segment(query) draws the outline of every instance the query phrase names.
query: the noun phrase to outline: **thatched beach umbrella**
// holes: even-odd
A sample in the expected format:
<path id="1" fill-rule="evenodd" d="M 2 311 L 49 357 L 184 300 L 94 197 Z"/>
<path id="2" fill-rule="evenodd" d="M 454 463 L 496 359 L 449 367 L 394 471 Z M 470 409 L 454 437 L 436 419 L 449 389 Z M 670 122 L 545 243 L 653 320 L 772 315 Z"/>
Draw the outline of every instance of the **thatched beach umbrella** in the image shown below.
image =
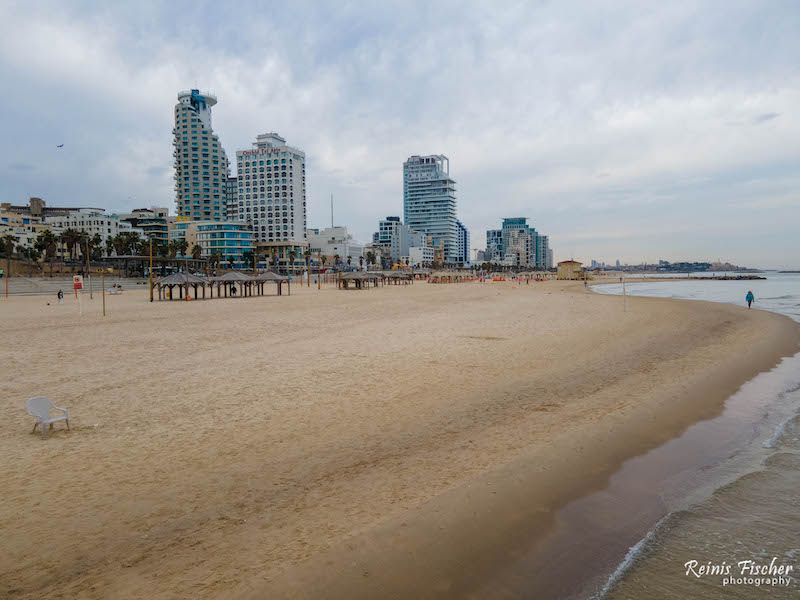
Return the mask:
<path id="1" fill-rule="evenodd" d="M 195 298 L 197 298 L 198 286 L 203 285 L 203 298 L 205 298 L 205 292 L 206 280 L 200 277 L 194 275 L 182 273 L 175 273 L 159 280 L 155 284 L 158 288 L 158 294 L 159 300 L 166 299 L 168 290 L 169 300 L 173 300 L 173 286 L 179 286 L 179 297 L 184 298 L 184 287 L 187 294 L 189 286 L 193 286 L 195 291 Z"/>
<path id="2" fill-rule="evenodd" d="M 213 285 L 217 286 L 218 297 L 221 297 L 221 287 L 224 291 L 225 297 L 228 297 L 228 293 L 232 286 L 238 283 L 241 285 L 242 293 L 240 297 L 244 297 L 248 295 L 252 295 L 252 290 L 253 278 L 240 272 L 232 271 L 221 276 L 212 278 L 210 281 L 212 287 L 211 296 L 213 299 Z"/>
<path id="3" fill-rule="evenodd" d="M 349 272 L 345 273 L 342 273 L 339 278 L 339 285 L 340 289 L 352 289 L 348 286 L 353 283 L 355 289 L 364 289 L 369 287 L 369 283 L 372 282 L 374 287 L 377 287 L 379 281 L 383 281 L 384 277 L 383 273 L 373 272 Z"/>
<path id="4" fill-rule="evenodd" d="M 290 295 L 290 278 L 286 276 L 280 275 L 269 271 L 267 272 L 261 273 L 253 278 L 254 283 L 259 289 L 259 293 L 263 294 L 264 285 L 268 282 L 272 282 L 276 283 L 279 297 L 282 293 L 282 284 L 285 282 L 288 288 L 288 295 Z"/>

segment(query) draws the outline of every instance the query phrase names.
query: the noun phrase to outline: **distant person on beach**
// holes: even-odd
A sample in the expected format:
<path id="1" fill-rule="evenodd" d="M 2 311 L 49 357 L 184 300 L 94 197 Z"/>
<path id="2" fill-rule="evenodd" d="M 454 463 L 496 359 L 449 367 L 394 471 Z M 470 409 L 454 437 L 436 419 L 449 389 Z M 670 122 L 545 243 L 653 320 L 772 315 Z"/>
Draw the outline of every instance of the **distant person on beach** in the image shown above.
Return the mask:
<path id="1" fill-rule="evenodd" d="M 232 285 L 231 288 L 231 294 L 232 296 L 236 296 L 237 290 L 235 285 Z"/>
<path id="2" fill-rule="evenodd" d="M 63 297 L 64 295 L 62 290 L 60 288 L 57 294 L 58 304 L 62 304 L 63 302 Z"/>
<path id="3" fill-rule="evenodd" d="M 752 291 L 748 291 L 747 295 L 746 296 L 746 301 L 748 305 L 748 309 L 750 308 L 755 299 L 753 294 Z"/>

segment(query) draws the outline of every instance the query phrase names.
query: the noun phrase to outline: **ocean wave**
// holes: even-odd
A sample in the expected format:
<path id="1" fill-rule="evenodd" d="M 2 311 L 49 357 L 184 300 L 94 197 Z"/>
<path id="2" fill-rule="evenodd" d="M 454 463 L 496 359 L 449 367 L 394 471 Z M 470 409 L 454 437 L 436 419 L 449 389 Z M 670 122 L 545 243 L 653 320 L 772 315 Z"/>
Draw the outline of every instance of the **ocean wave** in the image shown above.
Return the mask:
<path id="1" fill-rule="evenodd" d="M 669 513 L 659 520 L 653 528 L 640 540 L 635 545 L 630 548 L 621 562 L 610 576 L 601 589 L 592 596 L 592 600 L 601 600 L 607 596 L 610 591 L 614 588 L 624 575 L 636 562 L 644 557 L 658 534 L 668 521 L 675 513 Z"/>
<path id="2" fill-rule="evenodd" d="M 772 435 L 767 440 L 763 442 L 762 447 L 770 449 L 774 448 L 782 436 L 786 433 L 786 429 L 797 416 L 797 412 L 796 414 L 791 415 L 779 423 L 776 427 Z"/>

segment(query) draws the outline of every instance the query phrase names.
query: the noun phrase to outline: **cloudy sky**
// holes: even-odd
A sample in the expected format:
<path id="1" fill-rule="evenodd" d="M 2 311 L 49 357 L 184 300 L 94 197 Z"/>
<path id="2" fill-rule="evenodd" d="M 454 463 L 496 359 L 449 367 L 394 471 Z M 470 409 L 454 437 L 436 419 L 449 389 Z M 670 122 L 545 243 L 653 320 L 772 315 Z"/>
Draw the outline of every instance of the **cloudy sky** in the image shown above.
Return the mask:
<path id="1" fill-rule="evenodd" d="M 457 185 L 459 217 L 471 231 L 473 249 L 485 247 L 485 229 L 497 227 L 504 216 L 527 216 L 538 230 L 549 235 L 556 257 L 630 262 L 716 258 L 761 267 L 800 267 L 800 4 L 795 1 L 633 2 L 612 1 L 496 2 L 200 2 L 17 2 L 0 0 L 0 120 L 0 201 L 21 202 L 38 195 L 52 205 L 97 206 L 116 211 L 151 205 L 174 207 L 171 126 L 177 90 L 197 87 L 217 94 L 213 125 L 229 155 L 249 147 L 258 133 L 275 130 L 307 154 L 309 227 L 330 224 L 329 197 L 335 194 L 335 223 L 349 226 L 359 239 L 368 240 L 382 217 L 402 214 L 402 162 L 411 154 L 446 153 Z"/>

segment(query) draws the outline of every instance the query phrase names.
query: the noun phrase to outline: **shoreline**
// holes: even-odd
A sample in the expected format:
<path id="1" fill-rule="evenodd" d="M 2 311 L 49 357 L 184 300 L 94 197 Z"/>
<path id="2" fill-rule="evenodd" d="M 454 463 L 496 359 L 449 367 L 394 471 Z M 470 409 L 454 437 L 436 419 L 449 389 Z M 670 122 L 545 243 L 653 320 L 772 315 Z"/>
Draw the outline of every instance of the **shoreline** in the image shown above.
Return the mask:
<path id="1" fill-rule="evenodd" d="M 63 589 L 75 597 L 173 596 L 177 591 L 199 597 L 255 593 L 272 597 L 366 597 L 373 595 L 460 597 L 484 585 L 552 528 L 559 506 L 602 486 L 622 461 L 668 440 L 699 419 L 712 417 L 739 384 L 777 361 L 774 340 L 796 349 L 799 327 L 788 327 L 776 315 L 721 305 L 629 297 L 625 315 L 617 297 L 586 293 L 580 283 L 553 281 L 526 286 L 507 283 L 396 286 L 361 292 L 298 289 L 290 298 L 245 299 L 154 305 L 138 304 L 136 293 L 110 301 L 108 320 L 96 317 L 97 302 L 83 315 L 15 300 L 20 319 L 0 310 L 0 324 L 27 342 L 7 357 L 11 372 L 2 406 L 12 434 L 0 444 L 9 459 L 0 474 L 10 485 L 0 509 L 10 551 L 3 577 L 24 598 Z M 56 432 L 45 444 L 35 445 L 18 399 L 43 386 L 37 364 L 58 364 L 44 391 L 68 407 L 75 432 Z M 41 527 L 41 519 L 60 519 L 59 531 Z M 23 557 L 34 555 L 47 539 L 48 550 L 33 563 Z M 30 513 L 18 512 L 34 498 L 42 504 Z M 46 470 L 68 476 L 42 480 Z M 740 342 L 749 350 L 731 357 Z M 709 369 L 720 381 L 708 382 Z"/>
<path id="2" fill-rule="evenodd" d="M 723 414 L 725 401 L 745 384 L 798 351 L 800 326 L 782 315 L 767 313 L 792 325 L 795 331 L 782 339 L 773 355 L 761 348 L 738 358 L 710 375 L 704 374 L 693 381 L 679 403 L 682 409 L 702 399 L 702 407 L 691 416 L 670 414 L 660 409 L 675 396 L 674 388 L 661 391 L 655 406 L 642 407 L 640 412 L 612 433 L 626 438 L 626 444 L 614 444 L 611 435 L 602 434 L 581 447 L 579 454 L 592 460 L 565 482 L 555 471 L 577 467 L 570 457 L 554 458 L 546 472 L 529 473 L 534 456 L 524 456 L 495 471 L 486 473 L 467 484 L 430 501 L 413 515 L 401 515 L 382 526 L 289 571 L 272 582 L 240 596 L 243 600 L 254 600 L 259 597 L 292 598 L 371 598 L 376 597 L 463 598 L 516 598 L 520 588 L 504 589 L 505 578 L 520 575 L 506 571 L 518 561 L 526 572 L 522 577 L 535 586 L 525 590 L 539 598 L 577 598 L 587 591 L 586 580 L 604 580 L 655 522 L 641 520 L 628 539 L 615 544 L 622 554 L 587 568 L 587 562 L 598 559 L 592 548 L 582 549 L 579 537 L 559 541 L 559 547 L 548 546 L 548 541 L 558 529 L 561 510 L 604 489 L 626 461 L 643 455 L 680 436 L 692 426 Z M 573 440 L 560 440 L 555 454 L 575 449 Z M 658 418 L 658 430 L 641 429 Z M 656 510 L 649 514 L 658 522 L 665 516 Z M 580 286 L 575 284 L 570 292 L 580 295 Z M 684 300 L 689 303 L 712 304 L 704 301 Z"/>

